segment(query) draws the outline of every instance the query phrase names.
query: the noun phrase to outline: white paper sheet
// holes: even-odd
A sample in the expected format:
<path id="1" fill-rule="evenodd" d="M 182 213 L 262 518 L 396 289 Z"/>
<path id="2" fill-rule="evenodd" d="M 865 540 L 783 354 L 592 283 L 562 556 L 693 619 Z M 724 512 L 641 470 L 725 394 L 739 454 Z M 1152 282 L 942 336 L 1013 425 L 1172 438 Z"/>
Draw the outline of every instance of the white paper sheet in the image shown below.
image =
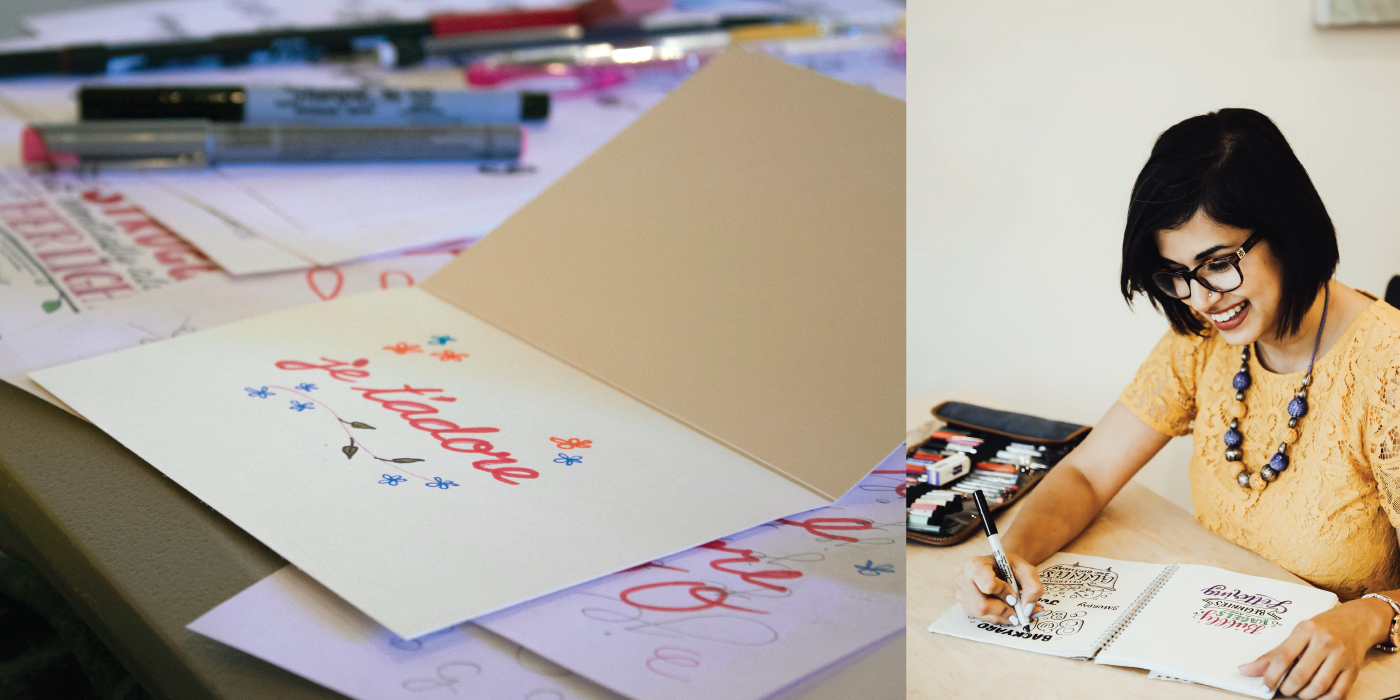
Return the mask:
<path id="1" fill-rule="evenodd" d="M 686 427 L 415 288 L 362 295 L 281 312 L 34 373 L 29 377 L 187 489 L 372 618 L 407 639 L 791 514 L 826 505 L 824 499 Z"/>
<path id="2" fill-rule="evenodd" d="M 113 177 L 106 179 L 154 217 L 179 234 L 229 273 L 236 276 L 312 268 L 313 263 L 275 244 L 251 227 L 194 197 L 183 194 L 177 184 L 183 180 L 206 181 L 208 173 L 182 173 L 177 175 L 151 176 L 143 178 Z"/>
<path id="3" fill-rule="evenodd" d="M 452 246 L 355 263 L 288 273 L 233 278 L 223 273 L 203 275 L 179 285 L 112 302 L 76 315 L 54 317 L 0 338 L 0 378 L 66 410 L 72 410 L 27 377 L 25 373 L 168 338 L 288 308 L 364 292 L 413 286 L 453 259 Z M 460 250 L 469 243 L 463 240 L 455 244 Z"/>
<path id="4" fill-rule="evenodd" d="M 288 566 L 260 581 L 187 625 L 191 630 L 241 650 L 357 700 L 395 700 L 440 697 L 488 698 L 501 700 L 619 700 L 623 699 L 524 648 L 470 623 L 416 640 L 404 640 L 376 623 L 294 567 Z"/>
<path id="5" fill-rule="evenodd" d="M 792 516 L 632 570 L 477 619 L 477 623 L 634 700 L 754 700 L 768 696 L 814 672 L 905 628 L 904 513 L 904 453 L 901 447 L 833 506 Z"/>
<path id="6" fill-rule="evenodd" d="M 725 539 L 729 547 L 753 549 L 764 565 L 737 564 L 745 572 L 765 569 L 800 572 L 802 576 L 778 580 L 793 594 L 762 601 L 779 605 L 765 617 L 746 615 L 785 632 L 784 638 L 761 645 L 735 646 L 716 640 L 697 615 L 631 609 L 632 614 L 661 616 L 645 625 L 620 625 L 613 619 L 591 622 L 605 631 L 630 630 L 607 640 L 624 642 L 594 649 L 598 634 L 577 634 L 577 608 L 550 617 L 553 607 L 581 595 L 589 609 L 608 604 L 590 597 L 611 581 L 626 586 L 647 584 L 652 572 L 671 571 L 698 557 L 703 568 L 719 550 L 693 549 L 634 571 L 622 573 L 487 617 L 509 628 L 512 620 L 539 622 L 545 638 L 532 641 L 578 661 L 577 676 L 519 644 L 511 653 L 518 663 L 495 664 L 494 649 L 510 642 L 470 622 L 408 643 L 380 626 L 293 567 L 286 567 L 228 600 L 188 625 L 191 629 L 359 700 L 417 697 L 416 692 L 451 687 L 493 698 L 520 697 L 541 682 L 530 670 L 541 669 L 559 685 L 552 690 L 585 698 L 621 698 L 583 678 L 594 675 L 636 677 L 656 673 L 624 655 L 631 639 L 650 649 L 671 640 L 700 647 L 708 654 L 704 665 L 690 667 L 683 657 L 662 652 L 672 663 L 653 662 L 657 669 L 695 674 L 679 695 L 680 681 L 662 681 L 663 697 L 741 698 L 769 696 L 767 689 L 783 686 L 860 649 L 866 641 L 903 629 L 904 579 L 899 532 L 903 498 L 897 491 L 904 478 L 902 447 L 834 506 L 791 517 L 833 537 L 819 537 L 799 527 L 777 521 Z M 844 583 L 856 596 L 811 595 L 808 590 L 818 580 Z M 443 663 L 475 663 L 457 685 Z M 753 597 L 730 582 L 715 581 L 716 590 L 729 590 L 734 601 Z M 777 554 L 777 548 L 794 546 L 823 550 L 796 557 Z M 721 663 L 736 653 L 749 658 L 749 663 Z M 875 565 L 872 558 L 893 556 L 889 565 Z M 724 687 L 743 684 L 737 693 L 722 692 Z M 490 681 L 490 692 L 470 683 Z M 499 640 L 490 650 L 481 649 L 484 642 Z"/>
<path id="7" fill-rule="evenodd" d="M 522 168 L 470 163 L 401 164 L 284 164 L 223 166 L 218 170 L 228 180 L 293 224 L 293 228 L 258 232 L 278 244 L 320 264 L 330 264 L 447 239 L 485 235 L 662 98 L 675 79 L 653 88 L 649 81 L 630 86 L 616 95 L 555 99 L 547 122 L 527 126 L 527 146 Z M 242 213 L 224 212 L 239 220 Z"/>

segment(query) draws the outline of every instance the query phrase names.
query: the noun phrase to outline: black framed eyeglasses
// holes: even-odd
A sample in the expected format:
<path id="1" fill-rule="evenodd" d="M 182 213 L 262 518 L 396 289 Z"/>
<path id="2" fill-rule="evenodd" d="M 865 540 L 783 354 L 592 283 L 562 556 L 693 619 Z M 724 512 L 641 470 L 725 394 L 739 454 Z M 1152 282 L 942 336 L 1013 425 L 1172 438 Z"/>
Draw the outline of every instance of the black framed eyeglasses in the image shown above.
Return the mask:
<path id="1" fill-rule="evenodd" d="M 1256 231 L 1232 254 L 1211 259 L 1192 269 L 1167 269 L 1153 273 L 1152 280 L 1163 293 L 1175 299 L 1185 299 L 1191 297 L 1190 281 L 1194 279 L 1202 286 L 1211 291 L 1222 293 L 1233 291 L 1243 284 L 1243 276 L 1238 264 L 1263 236 L 1262 232 Z"/>

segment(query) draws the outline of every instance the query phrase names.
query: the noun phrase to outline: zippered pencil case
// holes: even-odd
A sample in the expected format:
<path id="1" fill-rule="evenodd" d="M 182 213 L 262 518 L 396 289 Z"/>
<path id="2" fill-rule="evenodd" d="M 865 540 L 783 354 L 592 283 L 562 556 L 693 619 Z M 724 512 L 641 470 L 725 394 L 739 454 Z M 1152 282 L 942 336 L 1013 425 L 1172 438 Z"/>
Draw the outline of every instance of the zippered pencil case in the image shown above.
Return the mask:
<path id="1" fill-rule="evenodd" d="M 908 541 L 937 546 L 955 545 L 982 530 L 969 494 L 982 489 L 994 516 L 1026 496 L 1055 465 L 1088 435 L 1090 427 L 959 402 L 943 402 L 930 411 L 943 426 L 926 439 L 909 447 L 906 457 L 906 534 Z M 953 460 L 943 469 L 937 465 L 960 455 L 968 457 L 971 469 L 957 467 L 963 460 Z"/>

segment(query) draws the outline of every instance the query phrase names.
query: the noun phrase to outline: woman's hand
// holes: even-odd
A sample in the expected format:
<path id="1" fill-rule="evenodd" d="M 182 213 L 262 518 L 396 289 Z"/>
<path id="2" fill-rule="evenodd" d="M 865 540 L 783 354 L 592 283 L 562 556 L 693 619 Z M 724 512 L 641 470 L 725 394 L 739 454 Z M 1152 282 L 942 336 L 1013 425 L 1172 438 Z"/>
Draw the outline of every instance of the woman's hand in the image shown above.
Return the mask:
<path id="1" fill-rule="evenodd" d="M 1343 700 L 1357 677 L 1367 651 L 1374 644 L 1388 641 L 1393 610 L 1381 600 L 1368 598 L 1348 602 L 1300 623 L 1282 644 L 1239 669 L 1246 676 L 1262 676 L 1268 688 L 1278 687 L 1281 696 L 1297 696 L 1303 700 Z M 1280 688 L 1278 684 L 1286 671 L 1287 675 Z M 1297 659 L 1291 671 L 1286 670 Z"/>
<path id="2" fill-rule="evenodd" d="M 994 559 L 989 556 L 978 556 L 969 560 L 961 574 L 957 578 L 957 599 L 968 615 L 981 621 L 1004 625 L 1010 624 L 1021 625 L 1030 624 L 1031 620 L 1021 620 L 1008 600 L 1013 595 L 1009 584 L 996 577 Z M 1016 601 L 1033 618 L 1039 617 L 1042 610 L 1037 602 L 1044 592 L 1035 567 L 1019 557 L 1008 553 L 1007 557 L 1022 593 L 1022 601 Z"/>

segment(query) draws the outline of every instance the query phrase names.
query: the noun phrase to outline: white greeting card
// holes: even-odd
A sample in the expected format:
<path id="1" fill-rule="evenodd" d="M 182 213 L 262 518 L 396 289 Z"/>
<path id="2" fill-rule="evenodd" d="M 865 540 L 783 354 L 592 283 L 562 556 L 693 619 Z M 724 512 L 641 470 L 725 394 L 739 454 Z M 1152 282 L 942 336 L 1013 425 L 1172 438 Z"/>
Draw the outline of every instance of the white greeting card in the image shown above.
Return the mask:
<path id="1" fill-rule="evenodd" d="M 413 288 L 361 295 L 289 310 L 30 374 L 32 379 L 302 570 L 399 635 L 409 639 L 616 570 L 624 569 L 779 517 L 825 505 L 822 497 L 420 290 Z"/>

